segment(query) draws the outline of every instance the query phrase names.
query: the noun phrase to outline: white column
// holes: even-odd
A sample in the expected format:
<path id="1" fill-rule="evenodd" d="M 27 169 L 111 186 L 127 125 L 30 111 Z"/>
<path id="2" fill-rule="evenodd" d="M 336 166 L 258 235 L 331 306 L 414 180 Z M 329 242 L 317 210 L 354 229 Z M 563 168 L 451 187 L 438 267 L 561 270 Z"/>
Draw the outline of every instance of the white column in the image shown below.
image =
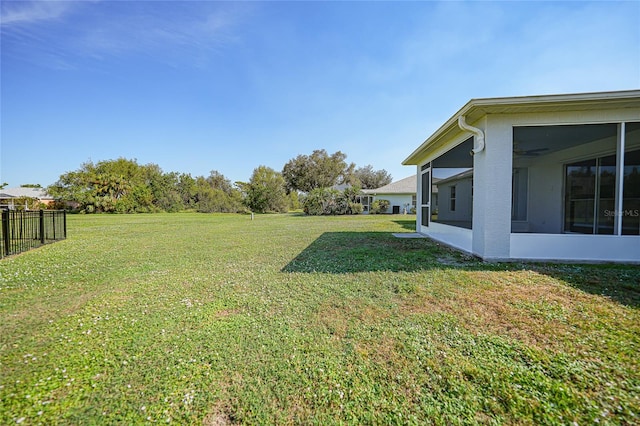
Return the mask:
<path id="1" fill-rule="evenodd" d="M 421 233 L 422 231 L 421 227 L 422 221 L 421 219 L 422 215 L 422 210 L 421 206 L 422 202 L 421 180 L 421 165 L 417 165 L 416 168 L 417 173 L 416 174 L 417 183 L 416 188 L 416 232 Z"/>
<path id="2" fill-rule="evenodd" d="M 481 152 L 474 155 L 474 179 L 472 247 L 473 253 L 478 255 L 485 259 L 506 259 L 510 257 L 511 212 L 513 132 L 510 121 L 499 117 L 490 115 L 480 122 L 472 125 L 483 129 L 485 133 L 485 149 Z"/>

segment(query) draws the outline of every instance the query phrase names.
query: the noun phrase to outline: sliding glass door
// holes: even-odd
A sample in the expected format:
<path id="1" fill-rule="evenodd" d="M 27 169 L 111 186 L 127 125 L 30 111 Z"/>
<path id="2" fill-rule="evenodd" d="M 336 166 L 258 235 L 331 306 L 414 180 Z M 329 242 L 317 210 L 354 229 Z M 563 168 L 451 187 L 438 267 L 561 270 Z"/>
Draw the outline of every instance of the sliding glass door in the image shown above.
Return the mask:
<path id="1" fill-rule="evenodd" d="M 614 155 L 572 163 L 566 166 L 565 211 L 565 232 L 572 232 L 588 234 L 614 234 L 615 209 L 616 159 Z"/>

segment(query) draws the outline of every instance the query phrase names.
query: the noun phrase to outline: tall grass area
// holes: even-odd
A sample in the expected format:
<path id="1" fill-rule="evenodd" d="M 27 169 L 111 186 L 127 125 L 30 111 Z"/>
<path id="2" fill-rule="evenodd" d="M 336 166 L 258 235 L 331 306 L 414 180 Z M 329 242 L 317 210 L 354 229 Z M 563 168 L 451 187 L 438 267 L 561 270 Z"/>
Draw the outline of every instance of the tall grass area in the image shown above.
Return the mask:
<path id="1" fill-rule="evenodd" d="M 397 239 L 391 232 L 412 232 L 414 216 L 307 217 L 298 215 L 241 216 L 237 215 L 166 214 L 69 216 L 67 240 L 0 261 L 0 424 L 135 424 L 156 423 L 217 425 L 240 424 L 595 424 L 640 424 L 640 268 L 636 266 L 582 265 L 485 264 L 424 239 Z"/>

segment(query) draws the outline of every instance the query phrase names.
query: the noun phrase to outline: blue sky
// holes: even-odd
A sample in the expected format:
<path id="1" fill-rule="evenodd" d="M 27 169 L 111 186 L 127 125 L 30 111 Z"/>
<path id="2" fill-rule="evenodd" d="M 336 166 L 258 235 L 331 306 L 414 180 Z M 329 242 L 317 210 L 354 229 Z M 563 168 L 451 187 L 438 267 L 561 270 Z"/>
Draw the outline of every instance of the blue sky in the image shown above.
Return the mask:
<path id="1" fill-rule="evenodd" d="M 164 170 L 206 175 L 216 169 L 232 181 L 248 180 L 254 168 L 263 164 L 279 171 L 290 158 L 319 149 L 344 152 L 350 162 L 389 171 L 397 181 L 416 172 L 400 163 L 424 140 L 471 98 L 640 89 L 640 2 L 244 2 L 182 1 L 1 1 L 1 100 L 0 181 L 15 187 L 26 183 L 53 184 L 62 173 L 78 169 L 86 160 L 95 162 L 122 157 L 157 164 Z"/>

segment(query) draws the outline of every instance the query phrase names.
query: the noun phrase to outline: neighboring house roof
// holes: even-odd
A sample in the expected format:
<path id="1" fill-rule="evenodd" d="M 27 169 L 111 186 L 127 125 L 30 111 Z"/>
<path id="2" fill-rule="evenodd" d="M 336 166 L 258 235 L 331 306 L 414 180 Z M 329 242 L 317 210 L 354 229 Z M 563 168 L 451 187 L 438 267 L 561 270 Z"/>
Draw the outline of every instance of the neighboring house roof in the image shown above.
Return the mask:
<path id="1" fill-rule="evenodd" d="M 46 193 L 46 190 L 43 188 L 19 187 L 20 188 L 7 188 L 0 190 L 0 198 L 5 199 L 25 197 L 34 198 L 41 200 L 53 200 L 53 197 Z"/>
<path id="2" fill-rule="evenodd" d="M 364 189 L 362 192 L 366 194 L 415 194 L 417 189 L 417 185 L 416 174 L 408 177 L 388 184 L 376 189 Z"/>
<path id="3" fill-rule="evenodd" d="M 402 165 L 419 165 L 428 157 L 429 153 L 441 148 L 456 135 L 467 133 L 458 127 L 458 118 L 464 115 L 467 123 L 472 124 L 484 116 L 492 114 L 534 113 L 542 111 L 552 111 L 556 112 L 581 110 L 585 111 L 602 110 L 612 108 L 637 108 L 640 104 L 640 90 L 590 93 L 513 97 L 472 99 L 450 118 L 403 161 Z"/>
<path id="4" fill-rule="evenodd" d="M 417 190 L 417 178 L 415 174 L 408 177 L 391 183 L 375 189 L 366 189 L 361 192 L 368 194 L 415 194 Z M 435 185 L 440 179 L 433 177 L 431 182 Z"/>

